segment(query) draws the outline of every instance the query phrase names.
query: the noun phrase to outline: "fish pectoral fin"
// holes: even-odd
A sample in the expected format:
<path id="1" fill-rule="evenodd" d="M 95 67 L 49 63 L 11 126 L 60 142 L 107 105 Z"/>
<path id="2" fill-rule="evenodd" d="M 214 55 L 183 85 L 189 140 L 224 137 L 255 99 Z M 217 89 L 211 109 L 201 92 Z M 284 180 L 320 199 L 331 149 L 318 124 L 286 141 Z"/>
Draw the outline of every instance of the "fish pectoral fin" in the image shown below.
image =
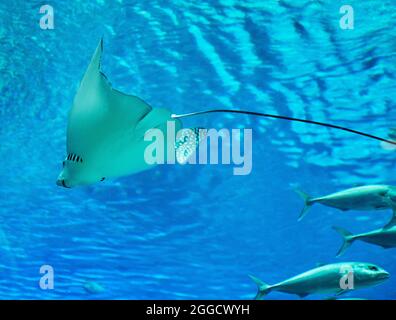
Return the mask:
<path id="1" fill-rule="evenodd" d="M 339 296 L 345 293 L 347 290 L 341 289 L 339 291 L 335 293 L 335 297 Z"/>
<path id="2" fill-rule="evenodd" d="M 300 296 L 298 297 L 302 299 L 309 295 L 309 293 L 300 293 L 296 295 Z"/>
<path id="3" fill-rule="evenodd" d="M 185 164 L 194 153 L 196 150 L 200 142 L 205 138 L 207 134 L 207 130 L 202 128 L 193 128 L 187 129 L 181 129 L 176 139 L 175 144 L 176 155 L 176 159 L 179 164 Z"/>

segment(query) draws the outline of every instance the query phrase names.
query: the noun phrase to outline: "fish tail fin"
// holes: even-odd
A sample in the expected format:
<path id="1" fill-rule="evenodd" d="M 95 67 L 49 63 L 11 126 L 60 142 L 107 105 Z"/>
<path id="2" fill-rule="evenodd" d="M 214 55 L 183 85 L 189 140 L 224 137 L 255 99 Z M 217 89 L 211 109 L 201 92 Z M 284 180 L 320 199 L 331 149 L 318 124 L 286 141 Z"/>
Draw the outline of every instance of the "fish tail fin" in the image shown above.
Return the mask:
<path id="1" fill-rule="evenodd" d="M 345 253 L 346 249 L 352 244 L 355 239 L 352 233 L 342 228 L 335 226 L 333 226 L 333 229 L 339 233 L 342 237 L 343 241 L 343 243 L 336 255 L 338 257 Z"/>
<path id="2" fill-rule="evenodd" d="M 311 200 L 312 200 L 312 197 L 310 195 L 299 189 L 295 189 L 295 191 L 304 201 L 304 207 L 301 212 L 299 216 L 298 221 L 301 221 L 307 213 L 310 208 L 313 204 Z"/>
<path id="3" fill-rule="evenodd" d="M 261 299 L 271 291 L 272 287 L 269 285 L 265 283 L 256 277 L 249 275 L 249 276 L 256 284 L 258 288 L 258 291 L 254 299 L 256 300 L 260 300 Z"/>
<path id="4" fill-rule="evenodd" d="M 387 225 L 384 225 L 383 229 L 387 229 L 392 227 L 396 225 L 396 208 L 394 204 L 392 202 L 391 206 L 392 210 L 392 216 L 390 220 L 385 224 Z"/>

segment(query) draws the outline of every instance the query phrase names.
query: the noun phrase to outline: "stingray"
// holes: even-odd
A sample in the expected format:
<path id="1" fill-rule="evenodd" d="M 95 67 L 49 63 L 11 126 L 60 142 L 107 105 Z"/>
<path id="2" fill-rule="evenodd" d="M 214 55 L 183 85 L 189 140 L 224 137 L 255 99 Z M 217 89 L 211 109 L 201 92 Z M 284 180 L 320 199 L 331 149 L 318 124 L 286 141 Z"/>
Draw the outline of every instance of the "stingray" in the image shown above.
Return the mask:
<path id="1" fill-rule="evenodd" d="M 175 146 L 175 156 L 179 163 L 185 163 L 194 152 L 196 147 L 204 137 L 197 128 L 185 131 L 182 135 L 177 137 L 169 136 L 167 129 L 167 123 L 173 123 L 176 132 L 182 128 L 181 118 L 213 113 L 227 113 L 244 114 L 312 124 L 350 132 L 391 144 L 396 145 L 396 142 L 359 131 L 336 125 L 310 120 L 244 110 L 222 109 L 214 109 L 177 115 L 166 109 L 154 108 L 138 97 L 123 93 L 113 88 L 107 78 L 101 71 L 101 58 L 103 50 L 103 39 L 101 39 L 88 66 L 74 99 L 73 104 L 68 116 L 67 135 L 67 154 L 62 164 L 63 168 L 57 179 L 57 185 L 69 188 L 82 185 L 88 185 L 102 181 L 108 178 L 114 178 L 134 174 L 151 168 L 157 164 L 145 161 L 145 149 L 153 142 L 145 140 L 145 134 L 151 130 L 160 130 L 163 134 L 166 144 L 170 143 Z"/>

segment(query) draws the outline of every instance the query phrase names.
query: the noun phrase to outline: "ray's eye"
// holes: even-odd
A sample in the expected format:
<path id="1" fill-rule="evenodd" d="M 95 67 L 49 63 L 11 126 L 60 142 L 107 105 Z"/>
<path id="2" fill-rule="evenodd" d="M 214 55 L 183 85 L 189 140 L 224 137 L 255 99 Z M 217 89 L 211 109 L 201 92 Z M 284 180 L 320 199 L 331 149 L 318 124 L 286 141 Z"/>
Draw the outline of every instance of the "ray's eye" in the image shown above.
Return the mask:
<path id="1" fill-rule="evenodd" d="M 368 269 L 374 271 L 378 271 L 378 268 L 374 266 L 369 266 Z"/>
<path id="2" fill-rule="evenodd" d="M 104 181 L 105 179 L 105 177 L 103 177 L 103 179 L 102 177 L 100 181 Z"/>

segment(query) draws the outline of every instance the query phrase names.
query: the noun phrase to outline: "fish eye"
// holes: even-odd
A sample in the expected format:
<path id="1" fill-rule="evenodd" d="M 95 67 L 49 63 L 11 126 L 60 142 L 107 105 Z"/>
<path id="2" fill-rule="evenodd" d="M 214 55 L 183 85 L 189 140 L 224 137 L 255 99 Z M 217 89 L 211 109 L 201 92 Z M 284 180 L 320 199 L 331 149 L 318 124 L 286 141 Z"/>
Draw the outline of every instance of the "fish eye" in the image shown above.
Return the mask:
<path id="1" fill-rule="evenodd" d="M 368 269 L 374 271 L 378 271 L 378 268 L 374 266 L 369 266 Z"/>
<path id="2" fill-rule="evenodd" d="M 65 161 L 62 162 L 62 166 L 64 169 L 65 165 Z"/>
<path id="3" fill-rule="evenodd" d="M 102 177 L 100 181 L 104 181 L 105 179 L 105 177 Z"/>

